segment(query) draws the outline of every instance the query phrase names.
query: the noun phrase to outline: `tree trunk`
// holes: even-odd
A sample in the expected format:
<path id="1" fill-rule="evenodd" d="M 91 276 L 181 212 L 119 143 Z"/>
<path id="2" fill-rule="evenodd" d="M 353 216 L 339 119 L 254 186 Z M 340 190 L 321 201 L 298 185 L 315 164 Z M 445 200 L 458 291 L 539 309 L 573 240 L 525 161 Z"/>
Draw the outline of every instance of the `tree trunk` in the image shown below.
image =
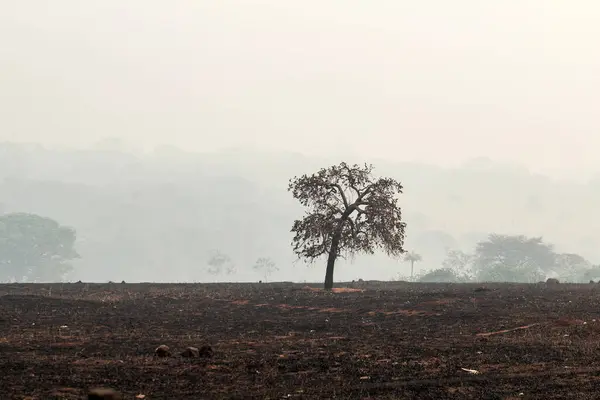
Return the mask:
<path id="1" fill-rule="evenodd" d="M 331 247 L 329 253 L 327 264 L 326 271 L 324 286 L 324 290 L 331 290 L 333 287 L 333 282 L 334 266 L 337 256 L 339 244 L 341 237 L 341 229 L 339 232 L 335 232 L 332 241 Z"/>
<path id="2" fill-rule="evenodd" d="M 414 264 L 414 260 L 411 260 L 411 273 L 410 278 L 411 276 L 411 282 L 415 281 L 414 280 L 413 278 Z"/>

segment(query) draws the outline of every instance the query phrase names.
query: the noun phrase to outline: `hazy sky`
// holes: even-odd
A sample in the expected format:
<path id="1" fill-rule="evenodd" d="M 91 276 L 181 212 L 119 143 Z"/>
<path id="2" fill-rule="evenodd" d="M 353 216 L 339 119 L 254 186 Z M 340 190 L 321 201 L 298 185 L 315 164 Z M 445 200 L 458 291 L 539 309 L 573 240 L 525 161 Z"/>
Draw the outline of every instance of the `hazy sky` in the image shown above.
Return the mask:
<path id="1" fill-rule="evenodd" d="M 252 144 L 259 148 L 295 150 L 307 153 L 353 152 L 359 155 L 447 164 L 478 156 L 517 161 L 537 169 L 600 170 L 600 121 L 598 110 L 600 103 L 600 3 L 596 0 L 487 0 L 386 0 L 368 1 L 346 0 L 181 0 L 168 2 L 153 0 L 71 0 L 5 1 L 0 6 L 0 139 L 86 146 L 110 135 L 150 148 L 161 143 L 197 150 Z"/>

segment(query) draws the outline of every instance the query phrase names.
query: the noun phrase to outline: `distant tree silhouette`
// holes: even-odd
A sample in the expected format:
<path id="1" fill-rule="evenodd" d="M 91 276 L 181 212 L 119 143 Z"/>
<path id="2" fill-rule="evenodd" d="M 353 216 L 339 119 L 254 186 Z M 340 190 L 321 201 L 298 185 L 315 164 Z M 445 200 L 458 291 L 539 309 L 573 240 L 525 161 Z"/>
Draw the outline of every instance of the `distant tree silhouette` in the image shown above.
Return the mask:
<path id="1" fill-rule="evenodd" d="M 440 268 L 431 271 L 425 274 L 419 278 L 419 282 L 464 282 L 464 278 L 458 275 L 453 269 L 447 268 Z"/>
<path id="2" fill-rule="evenodd" d="M 522 235 L 517 236 L 490 234 L 488 239 L 477 244 L 473 261 L 473 267 L 479 281 L 526 282 L 537 282 L 546 278 L 546 275 L 554 270 L 556 265 L 556 256 L 551 245 L 544 243 L 541 237 L 528 238 Z"/>
<path id="3" fill-rule="evenodd" d="M 72 270 L 71 261 L 79 257 L 74 247 L 76 239 L 76 233 L 74 229 L 63 226 L 51 219 L 33 214 L 21 213 L 13 213 L 0 216 L 0 278 L 4 280 L 15 280 L 19 281 L 24 278 L 28 280 L 49 282 L 62 280 L 66 274 Z"/>
<path id="4" fill-rule="evenodd" d="M 236 271 L 235 265 L 231 259 L 228 255 L 224 254 L 217 250 L 214 250 L 209 257 L 208 262 L 208 272 L 212 275 L 219 275 L 223 274 L 230 275 L 235 273 Z"/>
<path id="5" fill-rule="evenodd" d="M 577 254 L 571 253 L 556 254 L 555 274 L 556 273 L 558 279 L 563 282 L 585 282 L 589 281 L 591 272 L 593 269 L 592 264 L 583 257 Z"/>
<path id="6" fill-rule="evenodd" d="M 266 282 L 272 273 L 278 270 L 278 268 L 273 260 L 267 257 L 262 257 L 258 259 L 253 267 L 255 270 L 261 272 Z"/>
<path id="7" fill-rule="evenodd" d="M 402 185 L 394 179 L 388 178 L 373 179 L 372 175 L 373 165 L 348 165 L 343 162 L 337 165 L 322 169 L 310 176 L 305 175 L 291 179 L 288 189 L 299 202 L 309 209 L 303 219 L 295 221 L 291 230 L 295 235 L 292 241 L 293 251 L 301 258 L 313 260 L 324 255 L 328 255 L 324 286 L 328 290 L 333 287 L 334 264 L 337 258 L 346 254 L 367 253 L 372 254 L 378 248 L 383 249 L 388 255 L 399 256 L 404 253 L 405 224 L 402 220 L 401 210 L 397 203 L 396 195 L 402 192 Z"/>
<path id="8" fill-rule="evenodd" d="M 600 265 L 592 265 L 588 270 L 584 271 L 583 275 L 583 279 L 589 280 L 592 279 L 600 279 Z"/>
<path id="9" fill-rule="evenodd" d="M 446 257 L 442 263 L 442 269 L 453 271 L 453 274 L 457 277 L 457 281 L 465 282 L 473 280 L 473 264 L 474 256 L 463 252 L 459 250 L 447 250 Z"/>
<path id="10" fill-rule="evenodd" d="M 411 267 L 411 271 L 410 275 L 411 281 L 413 281 L 414 273 L 414 266 L 415 262 L 419 262 L 422 261 L 422 256 L 419 254 L 413 251 L 409 252 L 404 255 L 404 261 L 409 262 L 410 262 Z"/>

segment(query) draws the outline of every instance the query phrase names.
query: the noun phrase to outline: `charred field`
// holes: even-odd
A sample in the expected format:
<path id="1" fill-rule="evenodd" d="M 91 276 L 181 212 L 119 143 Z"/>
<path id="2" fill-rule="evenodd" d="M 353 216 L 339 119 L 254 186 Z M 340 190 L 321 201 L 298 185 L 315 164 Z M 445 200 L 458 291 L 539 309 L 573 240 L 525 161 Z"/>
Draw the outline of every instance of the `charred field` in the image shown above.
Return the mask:
<path id="1" fill-rule="evenodd" d="M 600 285 L 490 284 L 425 284 L 366 282 L 356 289 L 329 293 L 301 284 L 22 284 L 0 285 L 0 397 L 8 399 L 82 399 L 91 387 L 110 387 L 122 392 L 125 398 L 166 399 L 561 399 L 594 399 L 600 383 Z M 208 344 L 213 350 L 212 357 L 184 358 L 178 354 L 189 346 L 200 347 Z M 163 358 L 153 356 L 158 345 L 167 345 L 174 354 Z"/>

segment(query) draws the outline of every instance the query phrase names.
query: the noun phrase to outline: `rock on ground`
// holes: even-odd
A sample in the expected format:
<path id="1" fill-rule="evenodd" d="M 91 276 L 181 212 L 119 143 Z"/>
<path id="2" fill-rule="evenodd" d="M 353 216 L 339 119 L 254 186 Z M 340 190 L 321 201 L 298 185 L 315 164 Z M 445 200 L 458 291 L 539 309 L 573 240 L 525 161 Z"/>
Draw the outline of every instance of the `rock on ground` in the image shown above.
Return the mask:
<path id="1" fill-rule="evenodd" d="M 171 356 L 170 348 L 168 346 L 164 345 L 159 345 L 155 350 L 155 355 L 159 357 L 167 357 Z"/>
<path id="2" fill-rule="evenodd" d="M 199 349 L 195 347 L 187 347 L 181 354 L 182 357 L 189 358 L 195 358 L 199 357 Z"/>

